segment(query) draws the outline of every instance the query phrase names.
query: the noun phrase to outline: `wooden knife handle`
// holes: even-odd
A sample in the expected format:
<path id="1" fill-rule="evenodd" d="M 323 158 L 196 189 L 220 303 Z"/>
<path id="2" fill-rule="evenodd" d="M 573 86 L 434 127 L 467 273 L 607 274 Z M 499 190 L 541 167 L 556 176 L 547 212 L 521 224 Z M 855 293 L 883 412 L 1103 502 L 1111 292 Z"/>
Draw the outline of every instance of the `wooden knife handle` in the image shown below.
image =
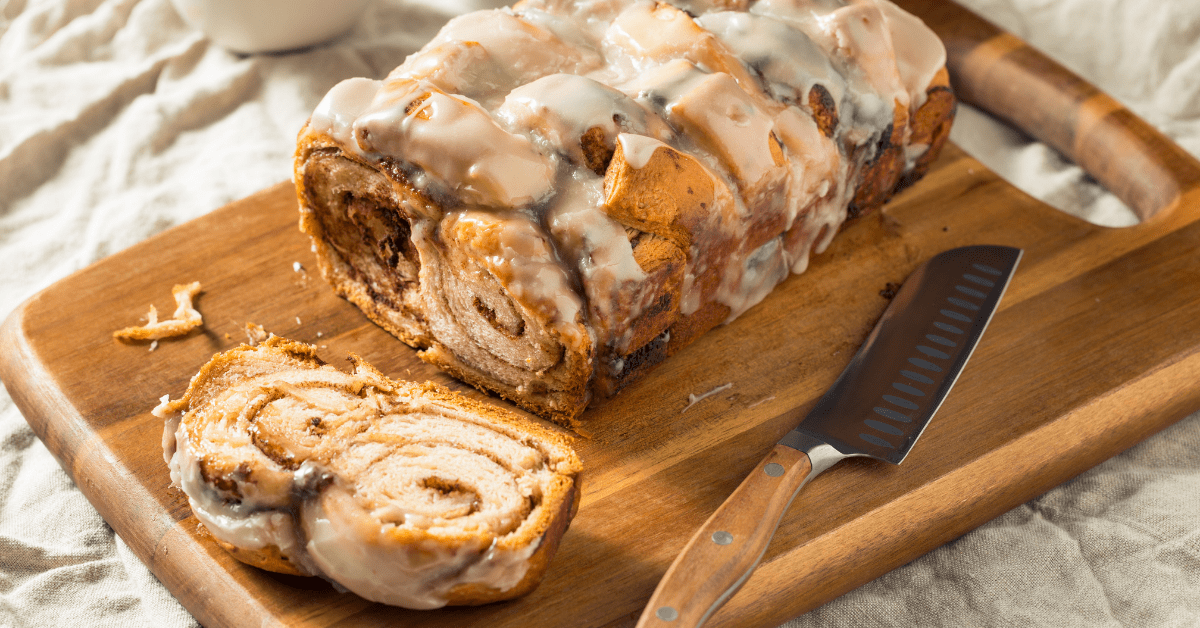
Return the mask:
<path id="1" fill-rule="evenodd" d="M 805 453 L 784 445 L 776 445 L 691 539 L 669 568 L 657 587 L 637 624 L 637 628 L 650 627 L 678 628 L 699 626 L 745 582 L 760 560 L 784 513 L 794 497 L 812 474 L 811 462 Z"/>

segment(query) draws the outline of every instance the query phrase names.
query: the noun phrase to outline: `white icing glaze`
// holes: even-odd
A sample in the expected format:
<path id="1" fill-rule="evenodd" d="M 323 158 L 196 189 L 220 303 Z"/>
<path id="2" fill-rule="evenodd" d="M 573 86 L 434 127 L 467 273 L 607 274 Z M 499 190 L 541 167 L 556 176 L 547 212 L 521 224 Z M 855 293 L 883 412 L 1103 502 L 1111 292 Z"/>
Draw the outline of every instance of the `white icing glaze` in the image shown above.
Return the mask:
<path id="1" fill-rule="evenodd" d="M 696 273 L 690 268 L 684 275 L 681 291 L 680 308 L 680 313 L 684 315 L 690 315 L 696 312 L 702 304 L 703 293 L 696 287 Z"/>
<path id="2" fill-rule="evenodd" d="M 537 549 L 538 543 L 507 552 L 485 541 L 486 536 L 474 541 L 453 546 L 406 526 L 363 524 L 360 510 L 349 491 L 335 485 L 323 492 L 320 499 L 306 502 L 301 513 L 302 526 L 308 539 L 306 550 L 322 572 L 360 596 L 373 601 L 416 609 L 431 609 L 445 606 L 447 593 L 456 585 L 480 582 L 501 590 L 510 589 L 521 581 L 528 567 L 528 559 Z"/>
<path id="3" fill-rule="evenodd" d="M 666 106 L 670 118 L 694 140 L 709 152 L 717 156 L 743 189 L 755 186 L 777 166 L 771 152 L 773 120 L 746 92 L 739 88 L 731 75 L 720 73 L 703 75 L 688 91 L 671 100 Z"/>
<path id="4" fill-rule="evenodd" d="M 626 328 L 641 312 L 653 294 L 640 291 L 640 285 L 648 277 L 636 261 L 624 227 L 601 209 L 603 202 L 603 178 L 585 170 L 578 170 L 569 181 L 561 183 L 558 203 L 547 214 L 548 228 L 581 278 L 592 324 L 607 330 Z M 623 134 L 618 138 L 642 137 Z M 615 339 L 615 345 L 624 345 L 621 339 Z"/>
<path id="5" fill-rule="evenodd" d="M 632 5 L 617 15 L 606 37 L 611 42 L 628 50 L 630 54 L 650 62 L 660 62 L 685 57 L 692 52 L 698 38 L 705 33 L 683 12 L 669 5 L 650 2 L 639 2 Z"/>
<path id="6" fill-rule="evenodd" d="M 908 170 L 912 168 L 918 160 L 926 154 L 930 147 L 928 144 L 910 144 L 905 146 L 905 169 Z"/>
<path id="7" fill-rule="evenodd" d="M 551 304 L 555 320 L 565 323 L 572 323 L 578 318 L 582 302 L 570 287 L 570 278 L 559 263 L 553 248 L 539 228 L 523 214 L 515 213 L 498 220 L 496 214 L 469 210 L 457 216 L 457 222 L 472 225 L 472 232 L 495 238 L 495 248 L 490 244 L 484 245 L 489 253 L 485 258 L 488 270 L 505 281 L 507 290 L 514 298 Z"/>
<path id="8" fill-rule="evenodd" d="M 482 206 L 506 208 L 527 205 L 543 198 L 551 191 L 553 168 L 545 157 L 538 153 L 527 137 L 506 132 L 476 103 L 405 79 L 386 82 L 369 109 L 359 116 L 353 126 L 358 146 L 363 152 L 403 156 L 404 161 L 414 164 L 459 195 L 465 202 Z"/>
<path id="9" fill-rule="evenodd" d="M 167 422 L 166 429 L 170 429 L 172 422 L 176 425 L 174 449 L 168 462 L 172 484 L 183 490 L 188 497 L 190 507 L 197 518 L 216 539 L 243 549 L 255 551 L 273 545 L 296 566 L 310 575 L 319 574 L 301 547 L 292 514 L 281 509 L 261 508 L 253 499 L 245 499 L 235 504 L 228 501 L 204 481 L 200 467 L 200 459 L 191 445 L 189 435 L 177 418 Z"/>
<path id="10" fill-rule="evenodd" d="M 803 272 L 811 251 L 822 251 L 843 221 L 856 184 L 852 179 L 893 122 L 896 108 L 914 110 L 924 102 L 924 89 L 945 62 L 945 50 L 935 35 L 914 17 L 883 0 L 757 0 L 744 10 L 723 10 L 727 3 L 683 1 L 696 18 L 670 5 L 646 0 L 524 0 L 517 8 L 478 12 L 452 19 L 437 37 L 393 72 L 385 83 L 360 79 L 337 85 L 314 113 L 309 132 L 328 134 L 368 160 L 391 158 L 407 165 L 408 181 L 455 212 L 456 220 L 518 210 L 488 218 L 506 253 L 487 258 L 488 270 L 502 275 L 513 298 L 536 310 L 548 310 L 564 335 L 584 311 L 614 316 L 611 300 L 628 299 L 625 322 L 642 307 L 642 294 L 628 287 L 641 280 L 622 228 L 595 209 L 600 203 L 581 138 L 591 132 L 592 161 L 619 143 L 630 168 L 644 168 L 656 148 L 664 144 L 698 159 L 713 175 L 718 196 L 688 255 L 679 311 L 686 316 L 713 298 L 739 315 L 779 280 L 778 267 Z M 811 119 L 809 95 L 816 84 L 828 91 L 838 120 L 831 139 Z M 780 213 L 787 235 L 777 244 L 745 241 L 751 225 L 772 223 Z M 412 224 L 413 242 L 423 251 L 440 226 Z M 730 269 L 715 292 L 696 279 L 715 268 Z M 725 259 L 714 259 L 713 241 L 733 241 Z M 926 147 L 905 147 L 906 166 L 910 168 Z M 599 343 L 621 344 L 621 338 L 597 337 Z M 423 252 L 421 264 L 439 264 Z M 615 320 L 614 333 L 629 335 Z"/>
<path id="11" fill-rule="evenodd" d="M 775 119 L 777 135 L 788 154 L 791 175 L 788 213 L 786 225 L 790 228 L 797 215 L 817 199 L 826 195 L 835 182 L 844 177 L 844 161 L 835 143 L 823 135 L 814 120 L 793 106 L 781 112 Z"/>
<path id="12" fill-rule="evenodd" d="M 329 135 L 344 146 L 356 147 L 357 143 L 353 137 L 353 124 L 369 108 L 383 82 L 364 78 L 351 78 L 340 82 L 331 89 L 317 106 L 309 122 L 310 129 L 314 132 Z"/>
<path id="13" fill-rule="evenodd" d="M 434 46 L 428 45 L 419 53 L 408 58 L 405 63 L 393 70 L 388 76 L 388 80 L 405 78 L 427 82 L 445 92 L 458 94 L 479 102 L 485 102 L 514 84 L 515 80 L 506 68 L 498 64 L 485 47 L 474 41 L 450 41 Z"/>
<path id="14" fill-rule="evenodd" d="M 618 139 L 623 151 L 626 161 L 633 169 L 641 169 L 646 167 L 655 150 L 669 146 L 663 142 L 646 136 L 630 134 L 620 134 Z"/>
<path id="15" fill-rule="evenodd" d="M 498 67 L 504 68 L 512 81 L 505 87 L 509 89 L 552 73 L 582 74 L 603 64 L 603 59 L 590 43 L 590 37 L 571 21 L 541 12 L 533 11 L 526 15 L 515 14 L 511 9 L 498 9 L 491 11 L 478 11 L 452 18 L 423 50 L 430 49 L 453 42 L 476 42 L 487 52 Z M 421 56 L 420 52 L 408 61 L 406 65 Z"/>
<path id="16" fill-rule="evenodd" d="M 890 50 L 891 38 L 882 13 L 873 0 L 760 0 L 751 7 L 750 12 L 782 21 L 806 34 L 830 59 L 834 67 L 846 82 L 846 91 L 838 106 L 839 117 L 847 123 L 839 134 L 851 145 L 866 143 L 892 122 L 893 101 L 906 107 L 909 102 L 908 91 L 900 84 L 895 61 Z"/>
<path id="17" fill-rule="evenodd" d="M 835 103 L 842 100 L 846 89 L 844 79 L 833 67 L 827 55 L 817 47 L 807 35 L 784 22 L 756 14 L 726 11 L 699 16 L 697 21 L 702 26 L 711 31 L 750 66 L 760 72 L 767 82 L 766 87 L 773 97 L 779 100 L 807 105 L 810 90 L 818 84 L 827 90 Z"/>
<path id="18" fill-rule="evenodd" d="M 856 62 L 854 66 L 862 71 L 868 83 L 874 88 L 875 92 L 886 100 L 894 100 L 904 107 L 909 105 L 909 94 L 900 80 L 895 58 L 892 49 L 891 33 L 880 8 L 874 0 L 857 0 L 822 17 L 816 21 L 822 35 L 826 37 L 825 45 L 842 58 Z"/>
<path id="19" fill-rule="evenodd" d="M 667 110 L 670 104 L 694 89 L 694 88 L 710 74 L 686 59 L 672 59 L 663 64 L 653 66 L 633 80 L 617 87 L 650 109 L 664 115 L 669 115 Z"/>
<path id="20" fill-rule="evenodd" d="M 882 1 L 878 3 L 886 22 L 894 48 L 896 62 L 900 79 L 909 93 L 914 110 L 925 102 L 927 88 L 936 74 L 946 64 L 946 50 L 939 38 L 915 16 L 892 3 Z"/>
<path id="21" fill-rule="evenodd" d="M 197 396 L 189 389 L 190 411 L 165 399 L 156 411 L 165 416 L 164 449 L 173 483 L 184 491 L 194 514 L 217 540 L 251 552 L 274 547 L 304 574 L 321 576 L 370 600 L 417 609 L 440 608 L 455 587 L 477 583 L 505 592 L 521 583 L 543 539 L 534 535 L 548 506 L 542 499 L 561 473 L 576 474 L 578 461 L 555 445 L 545 449 L 518 426 L 498 422 L 419 395 L 419 389 L 397 389 L 369 367 L 348 375 L 330 367 L 290 368 L 271 361 L 260 376 L 223 376 L 215 396 Z M 265 455 L 251 436 L 272 439 L 272 446 L 305 453 L 293 472 L 282 469 Z M 257 496 L 251 489 L 274 470 L 283 481 L 265 483 Z M 221 478 L 221 489 L 206 478 L 205 463 Z M 313 438 L 308 428 L 319 424 L 325 437 Z M 282 438 L 289 424 L 303 429 Z M 232 494 L 225 482 L 237 484 Z"/>
<path id="22" fill-rule="evenodd" d="M 639 282 L 647 276 L 634 259 L 631 247 L 623 227 L 600 209 L 603 197 L 603 181 L 601 177 L 578 173 L 575 180 L 563 185 L 562 200 L 550 213 L 548 223 L 551 231 L 559 242 L 566 244 L 566 249 L 579 255 L 577 262 L 581 271 L 593 281 L 611 285 L 615 291 L 627 282 Z"/>
<path id="23" fill-rule="evenodd" d="M 782 238 L 773 238 L 753 252 L 731 264 L 724 274 L 716 296 L 718 302 L 728 305 L 730 309 L 726 322 L 733 320 L 758 303 L 788 276 L 788 266 L 782 243 Z"/>
<path id="24" fill-rule="evenodd" d="M 622 92 L 586 77 L 566 74 L 554 74 L 529 83 L 510 91 L 495 115 L 511 129 L 526 132 L 535 138 L 543 153 L 564 152 L 574 164 L 587 164 L 580 141 L 589 130 L 598 127 L 607 146 L 611 149 L 619 132 L 626 132 L 666 138 L 671 132 L 660 119 Z"/>
<path id="25" fill-rule="evenodd" d="M 177 446 L 175 434 L 182 416 L 182 415 L 173 412 L 170 407 L 169 395 L 165 395 L 160 398 L 160 404 L 152 410 L 152 414 L 156 417 L 164 420 L 164 429 L 161 443 L 163 448 L 164 460 L 169 466 L 171 463 L 171 459 L 175 454 Z"/>
<path id="26" fill-rule="evenodd" d="M 761 179 L 769 174 L 775 165 L 770 150 L 772 119 L 760 106 L 764 102 L 747 94 L 730 75 L 722 73 L 708 73 L 688 60 L 676 59 L 655 67 L 619 88 L 664 117 L 680 134 L 674 146 L 701 160 L 717 175 L 727 178 L 745 192 L 758 187 Z"/>

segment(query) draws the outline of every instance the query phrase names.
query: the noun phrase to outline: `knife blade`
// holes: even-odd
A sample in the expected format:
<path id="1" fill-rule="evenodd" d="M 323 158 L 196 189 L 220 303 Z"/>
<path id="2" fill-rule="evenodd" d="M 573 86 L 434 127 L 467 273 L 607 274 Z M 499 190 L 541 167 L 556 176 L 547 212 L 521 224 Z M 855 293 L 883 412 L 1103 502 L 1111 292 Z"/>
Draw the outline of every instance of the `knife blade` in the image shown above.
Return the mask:
<path id="1" fill-rule="evenodd" d="M 742 586 L 756 567 L 788 506 L 806 483 L 844 458 L 865 456 L 900 465 L 947 396 L 992 318 L 1021 258 L 1022 250 L 1004 246 L 980 245 L 953 249 L 936 255 L 912 272 L 844 371 L 803 420 L 782 439 L 696 533 L 668 569 L 652 595 L 637 624 L 638 628 L 699 626 Z"/>

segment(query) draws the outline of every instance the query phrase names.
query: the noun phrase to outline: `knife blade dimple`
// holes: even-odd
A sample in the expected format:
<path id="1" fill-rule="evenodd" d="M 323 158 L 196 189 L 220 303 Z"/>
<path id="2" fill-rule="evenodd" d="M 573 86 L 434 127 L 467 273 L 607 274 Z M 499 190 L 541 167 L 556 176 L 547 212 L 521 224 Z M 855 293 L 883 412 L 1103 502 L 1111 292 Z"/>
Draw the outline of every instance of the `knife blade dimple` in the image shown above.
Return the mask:
<path id="1" fill-rule="evenodd" d="M 844 456 L 872 456 L 898 464 L 906 456 L 953 386 L 991 319 L 1021 257 L 1021 250 L 1002 246 L 972 246 L 946 251 L 927 261 L 910 275 L 848 366 L 796 430 L 816 441 L 831 445 Z"/>
<path id="2" fill-rule="evenodd" d="M 687 626 L 699 626 L 745 582 L 761 559 L 781 517 L 802 487 L 812 478 L 849 456 L 870 456 L 899 464 L 911 449 L 962 370 L 994 312 L 1022 253 L 1009 247 L 977 246 L 951 250 L 934 257 L 911 274 L 841 375 L 802 422 L 779 441 L 760 464 L 704 523 L 664 575 L 642 614 L 638 626 L 648 625 L 652 618 L 668 623 L 688 617 Z M 987 290 L 962 285 L 964 279 Z M 967 270 L 984 273 L 995 279 L 985 279 Z"/>

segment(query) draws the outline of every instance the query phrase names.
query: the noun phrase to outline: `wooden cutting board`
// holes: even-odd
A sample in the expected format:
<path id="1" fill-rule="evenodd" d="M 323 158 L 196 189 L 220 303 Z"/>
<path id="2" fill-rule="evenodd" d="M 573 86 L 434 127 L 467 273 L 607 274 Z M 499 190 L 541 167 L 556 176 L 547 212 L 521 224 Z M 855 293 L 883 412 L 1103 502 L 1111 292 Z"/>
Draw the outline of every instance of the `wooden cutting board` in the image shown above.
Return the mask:
<path id="1" fill-rule="evenodd" d="M 199 528 L 181 492 L 171 488 L 160 445 L 162 424 L 148 413 L 164 393 L 177 398 L 210 355 L 244 341 L 244 323 L 319 345 L 322 358 L 337 364 L 353 350 L 394 378 L 429 379 L 464 390 L 334 295 L 314 269 L 308 241 L 298 232 L 294 193 L 287 182 L 157 236 L 61 281 L 19 307 L 0 330 L 0 377 L 30 423 L 99 512 L 186 607 L 206 626 L 631 626 L 674 554 L 771 446 L 800 418 L 842 370 L 888 301 L 879 293 L 936 252 L 961 245 L 991 243 L 1025 248 L 1026 256 L 988 332 L 948 400 L 902 467 L 858 458 L 841 463 L 808 486 L 784 520 L 759 569 L 708 625 L 765 626 L 778 624 L 929 551 L 1128 447 L 1200 406 L 1200 164 L 1105 96 L 1011 37 L 946 2 L 905 2 L 947 41 L 957 93 L 1057 146 L 1147 219 L 1137 227 L 1109 230 L 1068 217 L 1014 189 L 951 145 L 923 181 L 895 198 L 882 213 L 852 223 L 804 275 L 792 277 L 744 317 L 707 335 L 585 418 L 587 434 L 577 445 L 586 467 L 582 504 L 541 587 L 524 599 L 485 607 L 417 612 L 371 604 L 317 579 L 285 577 L 243 566 L 214 545 Z M 150 346 L 115 342 L 110 332 L 138 322 L 151 303 L 170 313 L 172 284 L 200 280 L 204 331 Z M 689 395 L 720 391 L 689 406 Z"/>

